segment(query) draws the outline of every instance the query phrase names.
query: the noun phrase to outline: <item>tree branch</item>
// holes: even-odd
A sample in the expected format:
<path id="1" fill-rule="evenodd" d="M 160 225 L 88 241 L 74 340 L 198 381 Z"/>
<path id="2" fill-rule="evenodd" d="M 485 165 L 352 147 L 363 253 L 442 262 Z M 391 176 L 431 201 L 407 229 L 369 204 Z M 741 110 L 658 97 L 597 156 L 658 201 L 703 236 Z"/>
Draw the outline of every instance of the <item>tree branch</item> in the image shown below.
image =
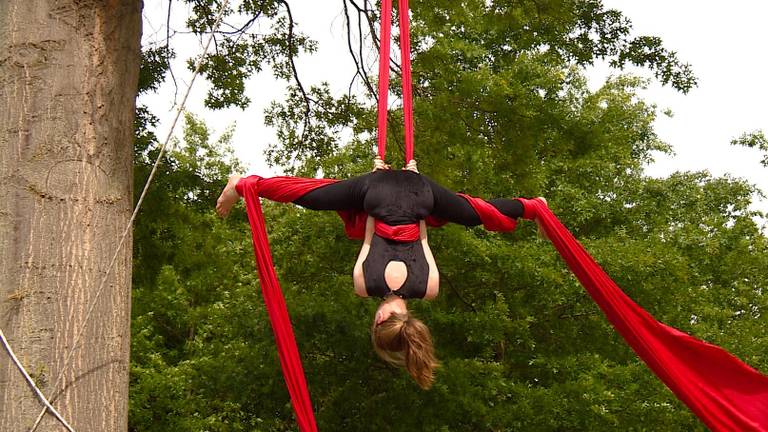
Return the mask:
<path id="1" fill-rule="evenodd" d="M 170 28 L 171 10 L 171 6 L 174 0 L 168 0 L 168 11 L 166 19 L 166 41 L 165 45 L 166 51 L 166 60 L 168 67 L 169 72 L 174 86 L 174 90 L 173 105 L 175 108 L 178 94 L 178 86 L 176 78 L 171 65 L 170 48 L 169 44 L 170 42 Z"/>
<path id="2" fill-rule="evenodd" d="M 294 78 L 305 102 L 305 112 L 303 128 L 301 136 L 301 140 L 304 141 L 310 121 L 311 113 L 311 102 L 312 100 L 307 93 L 302 83 L 299 78 L 294 59 L 294 50 L 293 31 L 295 23 L 293 17 L 289 4 L 286 0 L 279 1 L 285 6 L 288 16 L 289 22 L 287 40 L 288 38 L 288 57 Z"/>
<path id="3" fill-rule="evenodd" d="M 458 298 L 474 312 L 477 313 L 478 311 L 475 305 L 463 297 L 459 291 L 455 287 L 447 276 L 446 274 L 441 274 L 441 282 L 446 282 L 449 288 L 456 294 Z"/>
<path id="4" fill-rule="evenodd" d="M 230 31 L 224 31 L 218 30 L 217 33 L 227 35 L 240 34 L 250 29 L 256 21 L 261 15 L 262 11 L 261 10 L 239 28 L 227 23 L 221 23 L 224 25 L 235 30 Z"/>
<path id="5" fill-rule="evenodd" d="M 374 11 L 369 6 L 368 0 L 364 0 L 364 7 L 360 7 L 354 0 L 350 0 L 350 2 L 358 11 L 360 13 L 364 14 L 368 23 L 369 29 L 375 48 L 377 52 L 380 50 L 380 42 L 376 32 L 376 24 L 374 18 L 368 13 Z M 398 75 L 401 75 L 401 69 L 400 64 L 390 57 L 390 71 Z"/>
<path id="6" fill-rule="evenodd" d="M 359 50 L 360 58 L 359 62 L 355 54 L 352 44 L 351 22 L 347 0 L 343 0 L 344 11 L 347 22 L 347 35 L 348 49 L 356 67 L 356 72 L 351 81 L 349 87 L 349 92 L 350 98 L 353 83 L 358 76 L 361 77 L 367 89 L 378 103 L 378 97 L 373 87 L 368 78 L 362 53 L 362 41 L 363 37 L 361 20 L 361 13 L 358 9 Z"/>

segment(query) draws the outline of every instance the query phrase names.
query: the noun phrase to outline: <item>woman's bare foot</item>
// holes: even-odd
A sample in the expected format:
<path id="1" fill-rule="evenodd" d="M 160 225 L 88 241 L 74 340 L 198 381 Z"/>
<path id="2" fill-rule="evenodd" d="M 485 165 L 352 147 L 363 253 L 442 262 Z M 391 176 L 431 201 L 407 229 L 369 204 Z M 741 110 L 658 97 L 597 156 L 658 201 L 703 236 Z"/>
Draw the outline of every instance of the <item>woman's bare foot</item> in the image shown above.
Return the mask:
<path id="1" fill-rule="evenodd" d="M 234 175 L 229 177 L 229 180 L 217 201 L 216 206 L 216 212 L 221 217 L 227 217 L 234 205 L 239 201 L 240 197 L 236 190 L 236 186 L 241 177 L 240 175 Z"/>

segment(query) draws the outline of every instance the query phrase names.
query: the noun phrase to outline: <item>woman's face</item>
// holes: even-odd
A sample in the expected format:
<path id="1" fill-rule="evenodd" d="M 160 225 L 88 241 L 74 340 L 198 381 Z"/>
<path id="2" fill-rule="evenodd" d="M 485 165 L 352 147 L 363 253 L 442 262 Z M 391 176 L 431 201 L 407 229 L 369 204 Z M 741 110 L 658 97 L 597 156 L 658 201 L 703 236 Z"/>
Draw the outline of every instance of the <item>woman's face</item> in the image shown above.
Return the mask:
<path id="1" fill-rule="evenodd" d="M 375 316 L 375 325 L 378 325 L 386 320 L 394 313 L 407 314 L 407 304 L 404 300 L 396 296 L 391 296 L 386 298 L 382 301 L 377 309 Z"/>

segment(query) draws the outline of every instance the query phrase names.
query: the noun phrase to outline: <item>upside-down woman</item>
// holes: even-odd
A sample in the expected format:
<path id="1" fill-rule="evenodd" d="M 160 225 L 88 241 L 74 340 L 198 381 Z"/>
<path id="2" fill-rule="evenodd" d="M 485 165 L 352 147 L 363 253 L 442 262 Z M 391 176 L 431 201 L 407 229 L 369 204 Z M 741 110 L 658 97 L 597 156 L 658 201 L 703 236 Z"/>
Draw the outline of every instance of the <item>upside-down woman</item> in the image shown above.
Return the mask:
<path id="1" fill-rule="evenodd" d="M 415 161 L 411 161 L 404 170 L 391 170 L 378 158 L 373 172 L 346 180 L 325 184 L 291 201 L 307 209 L 363 212 L 367 213 L 364 240 L 353 271 L 354 292 L 361 297 L 378 297 L 382 300 L 375 314 L 372 329 L 372 340 L 375 350 L 382 359 L 395 366 L 404 367 L 422 389 L 431 387 L 437 362 L 429 329 L 424 323 L 411 315 L 406 307 L 409 299 L 434 299 L 439 291 L 439 273 L 427 240 L 426 219 L 432 219 L 456 223 L 467 226 L 481 225 L 483 221 L 466 197 L 451 192 L 417 171 Z M 217 213 L 225 217 L 241 196 L 237 188 L 249 187 L 248 177 L 232 176 L 217 202 Z M 516 219 L 524 215 L 524 199 L 502 199 L 486 201 L 506 217 Z"/>

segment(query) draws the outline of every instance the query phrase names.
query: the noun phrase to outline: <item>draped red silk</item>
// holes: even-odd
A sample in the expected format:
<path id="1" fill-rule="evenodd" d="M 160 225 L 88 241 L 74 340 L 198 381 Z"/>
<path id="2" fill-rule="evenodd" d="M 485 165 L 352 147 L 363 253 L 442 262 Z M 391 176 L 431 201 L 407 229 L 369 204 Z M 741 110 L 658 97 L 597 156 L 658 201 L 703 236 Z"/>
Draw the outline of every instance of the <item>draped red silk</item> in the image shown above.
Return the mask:
<path id="1" fill-rule="evenodd" d="M 392 0 L 381 0 L 380 46 L 378 98 L 378 155 L 384 161 L 386 154 L 386 146 L 389 78 L 392 10 Z M 407 163 L 414 158 L 414 137 L 410 51 L 409 20 L 409 9 L 408 0 L 399 0 L 399 13 L 402 83 L 405 140 L 405 162 Z"/>
<path id="2" fill-rule="evenodd" d="M 291 399 L 300 431 L 305 432 L 316 432 L 317 428 L 302 365 L 284 298 L 276 275 L 266 232 L 264 219 L 260 204 L 258 185 L 260 178 L 253 176 L 241 180 L 237 185 L 237 192 L 245 198 L 247 212 L 252 232 L 253 244 L 261 285 L 262 293 L 275 338 L 280 361 L 286 383 Z M 290 191 L 290 186 L 285 188 Z"/>
<path id="3" fill-rule="evenodd" d="M 525 204 L 527 216 L 536 218 L 544 231 L 569 267 L 612 324 L 636 353 L 679 399 L 713 431 L 768 431 L 768 378 L 744 363 L 720 347 L 707 343 L 657 321 L 646 311 L 624 294 L 565 227 L 559 221 L 543 202 L 536 200 L 527 200 Z"/>

